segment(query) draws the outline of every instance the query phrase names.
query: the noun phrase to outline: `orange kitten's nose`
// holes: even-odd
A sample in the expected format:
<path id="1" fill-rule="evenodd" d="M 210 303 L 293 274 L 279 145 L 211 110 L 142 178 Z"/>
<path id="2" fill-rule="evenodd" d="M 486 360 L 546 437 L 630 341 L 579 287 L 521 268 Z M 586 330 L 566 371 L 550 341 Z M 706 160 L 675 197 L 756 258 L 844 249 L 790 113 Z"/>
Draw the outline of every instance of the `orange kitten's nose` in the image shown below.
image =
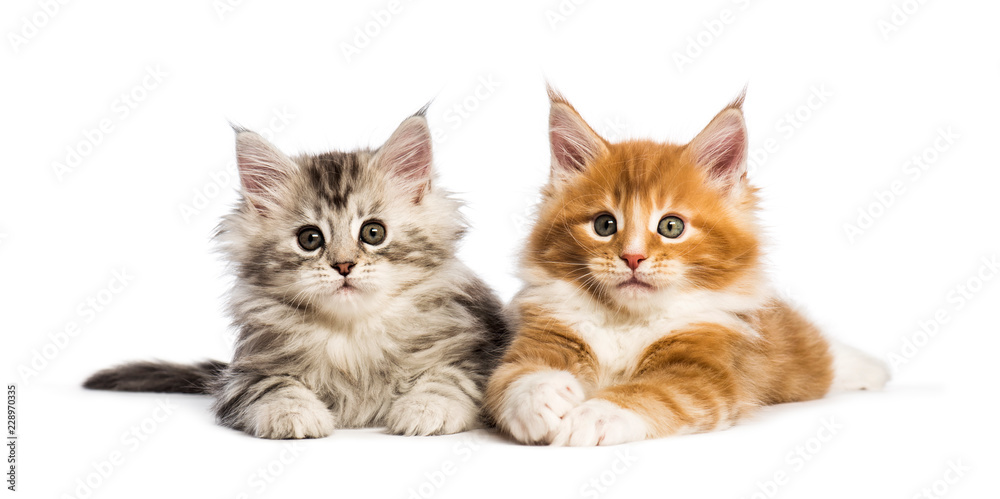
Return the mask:
<path id="1" fill-rule="evenodd" d="M 646 259 L 645 255 L 633 254 L 623 254 L 620 258 L 626 261 L 629 268 L 634 271 L 636 270 L 640 263 Z"/>
<path id="2" fill-rule="evenodd" d="M 355 262 L 346 262 L 342 263 L 338 263 L 332 264 L 338 271 L 342 276 L 347 276 L 355 265 Z"/>

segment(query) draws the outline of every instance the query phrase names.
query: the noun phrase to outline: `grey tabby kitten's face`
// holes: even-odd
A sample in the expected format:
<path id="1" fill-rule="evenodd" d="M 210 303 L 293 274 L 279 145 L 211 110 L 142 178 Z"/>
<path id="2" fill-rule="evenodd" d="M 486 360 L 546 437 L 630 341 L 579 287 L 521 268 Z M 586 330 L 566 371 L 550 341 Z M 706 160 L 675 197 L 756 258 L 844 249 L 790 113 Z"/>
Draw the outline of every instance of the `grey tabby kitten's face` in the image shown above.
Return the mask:
<path id="1" fill-rule="evenodd" d="M 244 198 L 242 206 L 224 221 L 220 233 L 224 246 L 236 265 L 238 278 L 275 299 L 337 318 L 351 319 L 389 307 L 393 296 L 436 271 L 450 257 L 464 228 L 457 211 L 457 204 L 431 188 L 431 142 L 426 120 L 420 114 L 404 121 L 389 140 L 376 151 L 337 152 L 288 158 L 254 132 L 238 131 L 237 153 Z"/>

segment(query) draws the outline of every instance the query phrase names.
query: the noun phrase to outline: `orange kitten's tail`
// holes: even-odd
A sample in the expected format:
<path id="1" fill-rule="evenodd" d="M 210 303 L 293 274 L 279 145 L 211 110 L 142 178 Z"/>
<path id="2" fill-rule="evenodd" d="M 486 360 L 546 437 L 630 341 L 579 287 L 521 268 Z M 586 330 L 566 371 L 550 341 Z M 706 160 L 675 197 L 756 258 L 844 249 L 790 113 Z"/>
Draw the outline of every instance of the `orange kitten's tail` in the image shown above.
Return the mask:
<path id="1" fill-rule="evenodd" d="M 890 378 L 887 366 L 880 360 L 858 349 L 834 340 L 830 340 L 830 351 L 833 357 L 834 378 L 829 391 L 833 392 L 859 390 L 881 390 Z"/>
<path id="2" fill-rule="evenodd" d="M 82 385 L 89 389 L 140 392 L 184 393 L 206 394 L 210 392 L 210 385 L 228 364 L 217 361 L 207 361 L 196 364 L 180 364 L 158 361 L 142 361 L 128 363 L 99 371 L 92 375 Z"/>

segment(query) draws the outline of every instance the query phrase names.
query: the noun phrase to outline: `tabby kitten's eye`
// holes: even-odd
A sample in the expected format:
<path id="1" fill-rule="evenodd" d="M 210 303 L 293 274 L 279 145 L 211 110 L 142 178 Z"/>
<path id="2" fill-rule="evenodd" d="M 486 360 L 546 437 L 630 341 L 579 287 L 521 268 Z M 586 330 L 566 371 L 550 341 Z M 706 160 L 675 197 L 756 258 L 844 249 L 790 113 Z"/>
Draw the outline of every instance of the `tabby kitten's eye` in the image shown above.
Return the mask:
<path id="1" fill-rule="evenodd" d="M 365 243 L 373 246 L 381 244 L 385 240 L 386 234 L 386 229 L 381 223 L 375 222 L 368 222 L 362 226 L 360 234 L 360 239 Z"/>
<path id="2" fill-rule="evenodd" d="M 685 227 L 683 222 L 678 216 L 667 216 L 660 220 L 658 227 L 658 233 L 665 237 L 673 239 L 679 237 L 683 232 Z"/>
<path id="3" fill-rule="evenodd" d="M 322 233 L 318 228 L 311 226 L 300 228 L 297 237 L 298 242 L 301 248 L 307 251 L 315 251 L 323 245 L 324 241 Z"/>
<path id="4" fill-rule="evenodd" d="M 601 214 L 594 221 L 594 230 L 599 236 L 606 237 L 613 235 L 617 232 L 617 223 L 614 217 L 609 214 Z"/>

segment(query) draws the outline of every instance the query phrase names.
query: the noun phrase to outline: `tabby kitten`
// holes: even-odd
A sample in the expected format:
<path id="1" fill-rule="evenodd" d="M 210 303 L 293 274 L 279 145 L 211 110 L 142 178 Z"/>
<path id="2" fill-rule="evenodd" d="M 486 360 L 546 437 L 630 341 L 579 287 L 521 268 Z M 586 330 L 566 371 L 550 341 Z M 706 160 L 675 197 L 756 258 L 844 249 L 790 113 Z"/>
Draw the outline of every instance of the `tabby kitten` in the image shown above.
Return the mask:
<path id="1" fill-rule="evenodd" d="M 742 95 L 723 110 L 688 145 L 678 145 L 639 140 L 610 143 L 595 133 L 567 101 L 550 89 L 551 176 L 522 260 L 525 286 L 513 302 L 515 339 L 487 386 L 486 407 L 503 431 L 522 443 L 581 446 L 606 445 L 728 427 L 755 408 L 769 404 L 816 399 L 835 389 L 879 389 L 889 378 L 883 364 L 854 349 L 827 341 L 815 326 L 772 292 L 765 281 L 757 216 L 757 190 L 746 182 L 747 134 L 742 111 Z"/>
<path id="2" fill-rule="evenodd" d="M 236 276 L 229 307 L 238 336 L 232 363 L 210 362 L 188 366 L 159 362 L 136 362 L 98 372 L 84 383 L 90 389 L 208 393 L 215 396 L 214 410 L 220 424 L 266 439 L 325 437 L 336 428 L 387 426 L 390 432 L 405 435 L 449 434 L 476 427 L 485 381 L 501 355 L 508 336 L 499 301 L 489 288 L 455 257 L 456 245 L 465 229 L 458 202 L 432 183 L 431 135 L 422 111 L 405 120 L 380 149 L 288 157 L 256 133 L 236 128 L 236 151 L 242 198 L 235 210 L 221 221 L 217 236 Z"/>

